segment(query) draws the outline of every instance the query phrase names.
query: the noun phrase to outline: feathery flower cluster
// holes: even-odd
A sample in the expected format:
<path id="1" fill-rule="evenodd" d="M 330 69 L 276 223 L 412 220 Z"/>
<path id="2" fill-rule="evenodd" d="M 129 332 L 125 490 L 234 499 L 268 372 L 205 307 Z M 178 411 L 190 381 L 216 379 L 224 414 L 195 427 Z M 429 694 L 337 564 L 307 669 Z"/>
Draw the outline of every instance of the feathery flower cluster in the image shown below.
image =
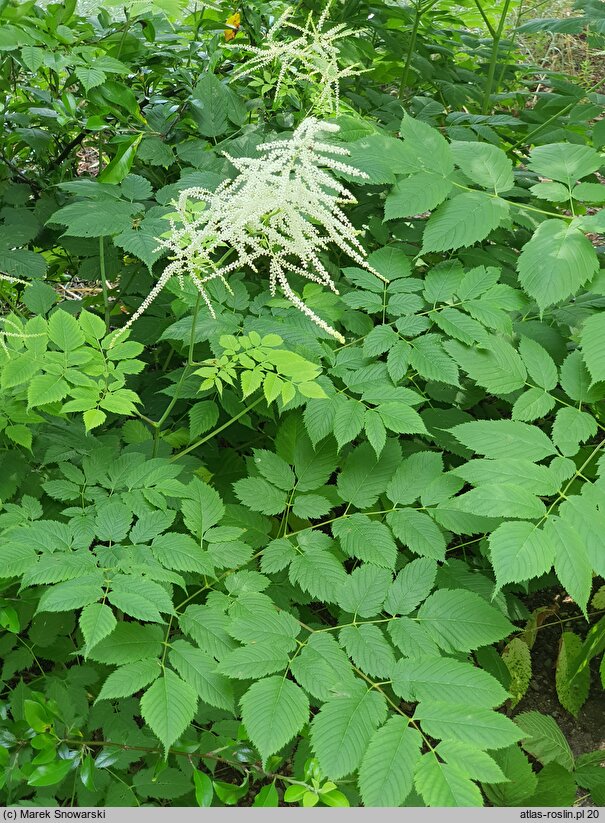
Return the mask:
<path id="1" fill-rule="evenodd" d="M 339 292 L 319 255 L 333 244 L 359 265 L 384 280 L 367 262 L 364 249 L 357 237 L 358 233 L 340 206 L 357 202 L 352 195 L 329 171 L 340 171 L 354 177 L 365 178 L 366 174 L 338 159 L 349 154 L 345 148 L 321 141 L 320 134 L 338 132 L 339 126 L 307 118 L 288 139 L 274 141 L 258 146 L 262 154 L 257 158 L 228 158 L 240 173 L 235 179 L 224 182 L 213 193 L 197 187 L 184 190 L 175 204 L 176 212 L 170 219 L 170 232 L 158 242 L 171 253 L 171 260 L 153 289 L 127 324 L 126 329 L 143 313 L 171 278 L 189 276 L 209 308 L 214 314 L 205 286 L 209 282 L 218 278 L 229 288 L 226 276 L 233 271 L 247 266 L 257 273 L 263 263 L 268 267 L 270 291 L 274 295 L 278 287 L 288 300 L 326 332 L 342 341 L 342 336 L 317 315 L 295 294 L 287 278 L 294 273 Z M 215 263 L 215 258 L 222 253 L 221 259 Z"/>
<path id="2" fill-rule="evenodd" d="M 353 34 L 353 30 L 340 23 L 325 29 L 331 2 L 328 2 L 316 24 L 310 14 L 304 27 L 288 21 L 293 9 L 288 9 L 276 22 L 268 32 L 263 47 L 247 45 L 241 46 L 253 55 L 242 67 L 233 73 L 234 80 L 247 76 L 275 62 L 280 65 L 275 92 L 278 96 L 286 74 L 291 74 L 297 79 L 309 82 L 319 90 L 314 105 L 314 111 L 326 114 L 339 113 L 340 79 L 362 73 L 358 66 L 340 67 L 338 41 Z M 284 28 L 299 34 L 292 39 L 276 39 Z"/>

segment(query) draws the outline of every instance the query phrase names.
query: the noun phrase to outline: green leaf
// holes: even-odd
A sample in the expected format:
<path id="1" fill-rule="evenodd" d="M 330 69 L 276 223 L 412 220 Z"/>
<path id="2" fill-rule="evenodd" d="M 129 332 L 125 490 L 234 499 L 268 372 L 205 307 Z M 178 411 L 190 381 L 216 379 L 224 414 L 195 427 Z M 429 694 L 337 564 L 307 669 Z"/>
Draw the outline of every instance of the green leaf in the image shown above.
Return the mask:
<path id="1" fill-rule="evenodd" d="M 277 488 L 264 479 L 256 477 L 248 477 L 237 481 L 233 486 L 238 499 L 251 510 L 270 515 L 279 514 L 286 508 L 287 493 Z"/>
<path id="2" fill-rule="evenodd" d="M 266 642 L 242 646 L 231 651 L 222 659 L 217 671 L 230 678 L 246 680 L 254 678 L 258 679 L 279 671 L 284 671 L 288 666 L 289 659 L 287 653 L 282 648 L 276 648 L 273 643 Z"/>
<path id="3" fill-rule="evenodd" d="M 574 756 L 567 740 L 555 720 L 551 716 L 542 714 L 537 711 L 528 711 L 516 715 L 515 721 L 524 733 L 521 744 L 524 749 L 544 765 L 552 762 L 557 763 L 569 771 L 573 771 L 575 765 Z"/>
<path id="4" fill-rule="evenodd" d="M 425 379 L 445 383 L 451 385 L 458 386 L 458 369 L 455 363 L 444 349 L 440 337 L 434 334 L 426 334 L 415 339 L 412 344 L 412 349 L 410 353 L 410 364 Z"/>
<path id="5" fill-rule="evenodd" d="M 400 133 L 404 140 L 403 149 L 397 168 L 403 172 L 409 173 L 422 169 L 433 170 L 441 175 L 446 176 L 452 172 L 454 167 L 450 145 L 440 132 L 420 119 L 416 119 L 406 113 L 401 121 Z"/>
<path id="6" fill-rule="evenodd" d="M 569 200 L 569 189 L 560 183 L 552 182 L 541 182 L 530 187 L 530 191 L 537 197 L 541 199 L 548 200 L 552 202 L 565 202 Z"/>
<path id="7" fill-rule="evenodd" d="M 318 548 L 310 547 L 302 553 L 293 558 L 290 564 L 289 573 L 290 581 L 315 598 L 321 601 L 334 602 L 338 600 L 340 589 L 347 580 L 347 576 L 340 561 L 330 552 Z"/>
<path id="8" fill-rule="evenodd" d="M 455 766 L 449 763 L 441 763 L 431 751 L 421 757 L 421 761 L 416 770 L 414 781 L 416 788 L 428 806 L 437 807 L 472 807 L 483 806 L 483 800 L 480 790 L 466 775 Z"/>
<path id="9" fill-rule="evenodd" d="M 534 791 L 537 785 L 537 778 L 528 760 L 517 745 L 492 753 L 493 758 L 504 773 L 508 782 L 493 784 L 484 784 L 483 788 L 492 804 L 500 806 L 521 806 Z"/>
<path id="10" fill-rule="evenodd" d="M 119 542 L 125 537 L 129 530 L 133 519 L 133 513 L 126 505 L 118 501 L 109 500 L 111 501 L 101 503 L 98 508 L 95 519 L 95 524 L 96 534 L 100 541 L 115 542 Z"/>
<path id="11" fill-rule="evenodd" d="M 208 654 L 194 647 L 184 640 L 180 639 L 172 642 L 169 657 L 171 663 L 184 680 L 187 683 L 195 689 L 202 700 L 212 706 L 229 711 L 233 711 L 234 700 L 232 688 L 230 682 L 221 674 L 216 673 L 216 663 Z"/>
<path id="12" fill-rule="evenodd" d="M 544 417 L 549 413 L 556 404 L 555 398 L 543 390 L 536 388 L 530 388 L 517 398 L 513 406 L 511 415 L 513 419 L 527 422 L 531 422 Z"/>
<path id="13" fill-rule="evenodd" d="M 527 374 L 524 364 L 515 349 L 506 341 L 492 335 L 483 348 L 469 347 L 462 344 L 455 340 L 449 340 L 444 343 L 444 349 L 454 360 L 473 380 L 493 394 L 507 394 L 521 388 L 525 385 Z"/>
<path id="14" fill-rule="evenodd" d="M 557 368 L 550 354 L 537 342 L 526 336 L 521 336 L 519 344 L 519 351 L 527 369 L 530 378 L 540 387 L 546 391 L 550 391 L 556 387 L 558 380 L 558 373 Z"/>
<path id="15" fill-rule="evenodd" d="M 182 501 L 181 508 L 185 524 L 191 533 L 201 539 L 207 531 L 218 523 L 223 518 L 225 511 L 221 498 L 214 488 L 195 476 L 188 485 L 184 496 L 188 499 Z"/>
<path id="16" fill-rule="evenodd" d="M 107 78 L 105 72 L 93 66 L 80 66 L 75 68 L 75 74 L 82 84 L 86 92 L 87 92 L 91 89 L 104 83 Z"/>
<path id="17" fill-rule="evenodd" d="M 420 415 L 415 410 L 403 403 L 395 401 L 380 404 L 376 409 L 386 428 L 399 434 L 428 434 L 428 433 Z"/>
<path id="18" fill-rule="evenodd" d="M 465 422 L 450 429 L 458 441 L 475 452 L 494 459 L 505 458 L 520 458 L 536 462 L 556 453 L 549 437 L 537 427 L 522 422 L 503 420 L 478 421 Z"/>
<path id="19" fill-rule="evenodd" d="M 345 611 L 363 617 L 372 617 L 379 613 L 385 598 L 385 593 L 391 581 L 391 573 L 387 570 L 374 565 L 365 564 L 354 569 L 350 575 L 345 579 L 340 592 L 338 603 Z"/>
<path id="20" fill-rule="evenodd" d="M 570 188 L 578 179 L 587 176 L 600 168 L 602 164 L 602 158 L 594 148 L 580 144 L 560 143 L 552 143 L 536 147 L 531 151 L 528 165 L 530 169 L 543 177 L 547 177 L 565 184 Z"/>
<path id="21" fill-rule="evenodd" d="M 85 340 L 84 335 L 76 319 L 62 309 L 57 309 L 51 316 L 48 322 L 48 331 L 49 339 L 60 349 L 66 352 L 70 352 L 84 344 Z"/>
<path id="22" fill-rule="evenodd" d="M 142 716 L 163 745 L 167 756 L 169 748 L 183 733 L 192 721 L 196 711 L 198 700 L 198 696 L 192 686 L 182 680 L 171 670 L 165 669 L 163 675 L 157 679 L 143 695 L 140 702 Z"/>
<path id="23" fill-rule="evenodd" d="M 586 616 L 586 609 L 592 586 L 592 578 L 593 568 L 588 556 L 585 542 L 581 536 L 565 518 L 550 516 L 544 527 L 544 537 L 554 548 L 554 566 L 556 574 L 563 586 L 582 611 Z"/>
<path id="24" fill-rule="evenodd" d="M 390 586 L 384 605 L 385 612 L 394 615 L 398 614 L 405 615 L 412 611 L 428 596 L 434 585 L 437 569 L 437 565 L 434 560 L 427 558 L 420 558 L 407 563 Z"/>
<path id="25" fill-rule="evenodd" d="M 98 174 L 98 180 L 103 183 L 115 185 L 122 182 L 129 173 L 134 161 L 138 147 L 142 139 L 142 133 L 131 137 L 121 142 L 117 152 L 105 168 Z"/>
<path id="26" fill-rule="evenodd" d="M 572 806 L 576 802 L 578 790 L 575 776 L 558 764 L 550 762 L 538 774 L 538 784 L 535 792 L 527 801 L 527 806 L 546 806 L 567 807 Z"/>
<path id="27" fill-rule="evenodd" d="M 435 750 L 443 760 L 459 769 L 464 775 L 475 780 L 492 783 L 505 782 L 507 778 L 492 757 L 485 752 L 469 744 L 458 741 L 449 741 L 442 741 Z"/>
<path id="28" fill-rule="evenodd" d="M 488 604 L 482 597 L 471 591 L 441 589 L 429 596 L 419 609 L 417 619 L 435 641 L 439 645 L 447 652 L 454 651 L 469 651 L 502 639 L 513 631 L 514 627 L 502 613 Z"/>
<path id="29" fill-rule="evenodd" d="M 363 758 L 359 771 L 359 787 L 363 802 L 366 807 L 397 807 L 402 805 L 412 790 L 414 771 L 419 760 L 422 739 L 418 731 L 408 726 L 408 720 L 395 714 L 373 735 Z"/>
<path id="30" fill-rule="evenodd" d="M 452 187 L 452 183 L 440 174 L 427 171 L 421 171 L 397 182 L 387 197 L 385 203 L 385 221 L 423 214 L 434 209 L 442 203 L 449 193 Z"/>
<path id="31" fill-rule="evenodd" d="M 289 491 L 295 486 L 295 477 L 294 473 L 286 461 L 277 455 L 267 450 L 254 449 L 254 463 L 260 473 L 268 482 L 282 490 Z"/>
<path id="32" fill-rule="evenodd" d="M 83 200 L 67 205 L 55 212 L 47 223 L 65 225 L 67 228 L 65 234 L 69 236 L 82 237 L 93 237 L 112 236 L 132 227 L 133 218 L 142 208 L 140 204 L 107 199 L 109 200 Z"/>
<path id="33" fill-rule="evenodd" d="M 201 548 L 200 544 L 188 535 L 172 533 L 158 535 L 153 541 L 151 547 L 154 557 L 166 568 L 178 571 L 186 571 L 212 574 L 213 570 L 212 560 L 208 553 Z"/>
<path id="34" fill-rule="evenodd" d="M 356 682 L 352 667 L 345 654 L 336 641 L 329 633 L 315 633 L 310 636 L 308 641 L 299 654 L 292 660 L 291 667 L 292 673 L 301 686 L 314 697 L 324 702 L 336 693 L 344 689 L 348 691 Z"/>
<path id="35" fill-rule="evenodd" d="M 577 717 L 589 694 L 591 674 L 588 667 L 577 671 L 576 662 L 582 650 L 582 643 L 579 637 L 570 631 L 564 631 L 561 637 L 556 666 L 556 674 L 555 679 L 557 695 L 560 703 L 572 716 Z M 571 678 L 569 673 L 576 671 L 575 677 Z"/>
<path id="36" fill-rule="evenodd" d="M 77 579 L 59 583 L 45 590 L 39 600 L 37 611 L 61 612 L 68 611 L 86 606 L 99 600 L 103 597 L 102 578 L 100 574 L 92 574 Z"/>
<path id="37" fill-rule="evenodd" d="M 346 459 L 337 480 L 337 488 L 342 499 L 361 509 L 366 509 L 375 504 L 379 497 L 385 490 L 401 459 L 399 444 L 394 440 L 388 439 L 386 445 L 378 459 L 369 443 L 363 443 L 352 451 Z"/>
<path id="38" fill-rule="evenodd" d="M 390 569 L 394 569 L 397 555 L 397 548 L 389 529 L 385 524 L 371 519 L 365 515 L 357 513 L 340 520 L 336 520 L 332 528 L 335 537 L 339 538 L 343 549 L 347 555 Z"/>
<path id="39" fill-rule="evenodd" d="M 87 653 L 103 639 L 115 629 L 117 622 L 112 610 L 105 603 L 92 603 L 84 608 L 80 614 L 79 623 L 81 629 L 85 640 Z"/>
<path id="40" fill-rule="evenodd" d="M 522 519 L 534 519 L 543 517 L 547 512 L 543 502 L 536 496 L 531 494 L 526 490 L 512 484 L 499 484 L 493 483 L 470 490 L 456 498 L 458 508 L 464 511 L 486 517 L 508 517 Z"/>
<path id="41" fill-rule="evenodd" d="M 105 681 L 96 701 L 128 697 L 147 686 L 161 675 L 162 670 L 157 659 L 145 659 L 137 662 L 128 663 L 118 668 L 109 675 Z"/>
<path id="42" fill-rule="evenodd" d="M 195 87 L 191 99 L 191 112 L 197 126 L 199 133 L 206 137 L 217 137 L 225 132 L 228 124 L 228 111 L 231 104 L 231 94 L 226 85 L 220 81 L 218 77 L 210 72 L 205 72 Z"/>
<path id="43" fill-rule="evenodd" d="M 264 761 L 271 755 L 276 753 L 298 733 L 309 719 L 309 702 L 301 688 L 284 677 L 274 676 L 255 682 L 241 698 L 242 720 L 251 739 Z"/>
<path id="44" fill-rule="evenodd" d="M 357 667 L 370 676 L 385 679 L 390 678 L 395 661 L 393 650 L 386 640 L 380 628 L 374 625 L 364 624 L 360 626 L 347 626 L 342 629 L 339 635 L 340 643 L 346 648 L 347 652 Z"/>
<path id="45" fill-rule="evenodd" d="M 163 630 L 157 625 L 144 625 L 128 622 L 120 622 L 112 633 L 101 641 L 94 649 L 89 652 L 89 657 L 98 662 L 102 663 L 118 665 L 139 661 L 148 658 L 158 658 L 162 652 Z"/>
<path id="46" fill-rule="evenodd" d="M 212 802 L 214 792 L 212 779 L 205 773 L 194 769 L 193 774 L 196 800 L 198 807 L 210 807 Z"/>
<path id="47" fill-rule="evenodd" d="M 511 696 L 511 708 L 514 708 L 526 694 L 532 677 L 531 654 L 528 646 L 521 638 L 513 638 L 507 645 L 502 654 L 502 658 L 510 674 L 510 682 L 508 689 Z"/>
<path id="48" fill-rule="evenodd" d="M 519 522 L 507 522 L 500 525 L 489 537 L 490 554 L 498 589 L 511 582 L 523 582 L 547 573 L 554 563 L 554 548 L 543 531 L 532 524 Z"/>
<path id="49" fill-rule="evenodd" d="M 522 738 L 522 732 L 510 719 L 501 713 L 482 707 L 477 708 L 466 702 L 459 704 L 430 700 L 425 700 L 417 706 L 414 716 L 414 720 L 419 720 L 425 733 L 434 738 L 458 740 L 475 746 L 480 749 L 495 750 L 508 747 Z"/>
<path id="50" fill-rule="evenodd" d="M 518 261 L 519 281 L 527 294 L 535 300 L 541 311 L 572 296 L 597 273 L 599 265 L 594 247 L 581 231 L 557 219 L 550 219 L 540 224 L 530 241 L 524 246 Z"/>
<path id="51" fill-rule="evenodd" d="M 334 417 L 334 433 L 338 446 L 339 450 L 347 443 L 355 439 L 362 429 L 364 424 L 365 407 L 362 403 L 351 399 L 342 398 L 336 405 Z"/>
<path id="52" fill-rule="evenodd" d="M 165 249 L 159 246 L 158 238 L 166 231 L 166 221 L 158 218 L 145 218 L 135 227 L 128 227 L 113 238 L 113 243 L 143 261 L 150 271 L 156 261 L 166 253 Z"/>
<path id="53" fill-rule="evenodd" d="M 452 154 L 456 164 L 471 181 L 487 189 L 493 189 L 495 193 L 510 191 L 514 184 L 512 162 L 501 149 L 488 143 L 454 141 L 451 145 Z"/>
<path id="54" fill-rule="evenodd" d="M 473 485 L 498 484 L 503 483 L 507 484 L 516 483 L 519 487 L 538 495 L 552 495 L 558 491 L 559 485 L 549 468 L 543 465 L 539 465 L 521 458 L 500 458 L 496 459 L 476 458 L 452 470 L 457 475 Z"/>
<path id="55" fill-rule="evenodd" d="M 73 760 L 58 760 L 50 763 L 37 766 L 31 773 L 27 781 L 28 786 L 40 787 L 51 786 L 60 783 L 67 775 L 71 771 L 73 764 Z"/>
<path id="56" fill-rule="evenodd" d="M 605 366 L 603 362 L 603 352 L 605 349 L 605 312 L 597 312 L 586 319 L 582 326 L 580 342 L 581 343 L 583 359 L 591 376 L 593 383 L 605 380 Z"/>
<path id="57" fill-rule="evenodd" d="M 160 584 L 139 577 L 135 575 L 125 575 L 117 574 L 112 577 L 111 589 L 108 594 L 108 599 L 114 606 L 130 616 L 140 620 L 161 623 L 165 622 L 159 612 L 174 614 L 174 608 L 171 599 L 166 590 Z"/>
<path id="58" fill-rule="evenodd" d="M 69 390 L 69 384 L 59 375 L 49 374 L 35 375 L 29 383 L 28 392 L 28 406 L 31 408 L 56 402 L 63 399 L 67 394 Z"/>
<path id="59" fill-rule="evenodd" d="M 444 561 L 446 548 L 446 540 L 440 529 L 428 514 L 409 508 L 404 508 L 388 513 L 387 521 L 396 537 L 415 553 L 436 560 Z"/>
<path id="60" fill-rule="evenodd" d="M 552 440 L 564 456 L 574 456 L 578 451 L 581 443 L 590 439 L 597 434 L 598 423 L 591 414 L 572 407 L 565 407 L 558 410 L 552 429 Z"/>
<path id="61" fill-rule="evenodd" d="M 425 657 L 427 658 L 403 659 L 398 661 L 391 675 L 393 689 L 397 695 L 409 702 L 442 700 L 445 694 L 454 703 L 462 704 L 466 702 L 473 707 L 493 708 L 502 704 L 508 697 L 507 693 L 498 681 L 488 673 L 468 663 L 441 657 Z"/>
<path id="62" fill-rule="evenodd" d="M 357 770 L 377 726 L 384 721 L 386 714 L 386 703 L 383 696 L 375 691 L 367 689 L 365 684 L 359 683 L 346 694 L 342 694 L 327 701 L 322 707 L 311 723 L 311 739 L 312 747 L 318 759 L 323 773 L 331 780 L 338 780 Z"/>
<path id="63" fill-rule="evenodd" d="M 470 246 L 484 239 L 508 217 L 509 207 L 505 201 L 481 192 L 464 192 L 441 205 L 430 217 L 424 230 L 422 252 L 436 252 Z"/>

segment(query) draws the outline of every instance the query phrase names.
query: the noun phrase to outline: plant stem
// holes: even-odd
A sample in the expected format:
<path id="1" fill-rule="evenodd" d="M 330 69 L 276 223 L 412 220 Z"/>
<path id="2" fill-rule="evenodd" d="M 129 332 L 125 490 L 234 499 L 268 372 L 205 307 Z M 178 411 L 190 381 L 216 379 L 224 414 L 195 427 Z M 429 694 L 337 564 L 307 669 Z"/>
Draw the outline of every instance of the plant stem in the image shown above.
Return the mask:
<path id="1" fill-rule="evenodd" d="M 399 88 L 399 99 L 403 98 L 405 90 L 407 86 L 409 72 L 416 42 L 417 36 L 422 14 L 420 7 L 420 2 L 415 7 L 415 15 L 405 62 Z"/>
<path id="2" fill-rule="evenodd" d="M 108 291 L 105 264 L 104 241 L 104 235 L 99 238 L 99 261 L 102 289 L 104 308 L 104 316 L 106 328 L 106 332 L 109 332 L 110 326 L 110 309 Z"/>
<path id="3" fill-rule="evenodd" d="M 231 418 L 225 423 L 211 432 L 207 435 L 189 446 L 180 452 L 170 458 L 171 462 L 177 460 L 211 439 L 215 436 L 238 420 L 254 408 L 264 399 L 262 395 L 252 403 L 247 406 L 239 413 L 235 416 Z"/>
<path id="4" fill-rule="evenodd" d="M 496 90 L 494 87 L 495 74 L 497 63 L 500 44 L 511 0 L 505 0 L 497 29 L 493 38 L 492 51 L 488 72 L 482 110 L 482 114 L 488 114 L 490 106 L 491 98 L 492 93 Z"/>

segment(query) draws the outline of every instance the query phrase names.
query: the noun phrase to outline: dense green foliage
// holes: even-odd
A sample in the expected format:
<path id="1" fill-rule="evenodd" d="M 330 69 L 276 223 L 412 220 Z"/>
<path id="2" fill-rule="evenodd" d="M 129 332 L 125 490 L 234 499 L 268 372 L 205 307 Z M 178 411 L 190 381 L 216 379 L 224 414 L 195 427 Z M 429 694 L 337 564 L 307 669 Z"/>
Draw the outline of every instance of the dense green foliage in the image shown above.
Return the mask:
<path id="1" fill-rule="evenodd" d="M 176 1 L 134 0 L 118 20 L 103 8 L 90 20 L 76 14 L 74 2 L 43 8 L 0 0 L 0 81 L 6 130 L 0 148 L 0 445 L 1 797 L 5 805 L 347 805 L 386 806 L 571 805 L 579 792 L 605 804 L 602 752 L 574 754 L 554 719 L 533 710 L 514 714 L 531 680 L 531 649 L 547 614 L 528 605 L 528 595 L 556 587 L 578 605 L 577 629 L 564 628 L 557 666 L 557 691 L 563 708 L 577 716 L 592 687 L 605 685 L 605 456 L 605 307 L 603 145 L 605 96 L 567 77 L 524 66 L 517 49 L 518 30 L 503 38 L 510 2 L 471 10 L 432 0 L 412 6 L 362 0 L 334 0 L 328 20 L 317 20 L 324 3 L 298 2 L 288 25 L 270 30 L 286 7 L 277 2 L 188 10 Z M 170 262 L 158 239 L 168 231 L 181 190 L 219 188 L 266 142 L 287 138 L 310 115 L 339 126 L 324 141 L 361 175 L 334 164 L 325 171 L 356 196 L 342 205 L 368 258 L 355 262 L 336 242 L 317 251 L 337 293 L 293 271 L 290 283 L 308 313 L 273 288 L 263 260 L 206 283 L 209 306 L 190 278 L 172 278 L 138 320 L 123 330 Z M 603 40 L 602 3 L 584 0 L 570 25 Z M 309 37 L 345 23 L 332 53 L 285 48 L 296 37 Z M 562 21 L 525 22 L 522 31 L 561 30 Z M 340 344 L 310 316 L 315 314 L 346 340 Z M 259 51 L 274 41 L 281 56 L 265 60 Z"/>

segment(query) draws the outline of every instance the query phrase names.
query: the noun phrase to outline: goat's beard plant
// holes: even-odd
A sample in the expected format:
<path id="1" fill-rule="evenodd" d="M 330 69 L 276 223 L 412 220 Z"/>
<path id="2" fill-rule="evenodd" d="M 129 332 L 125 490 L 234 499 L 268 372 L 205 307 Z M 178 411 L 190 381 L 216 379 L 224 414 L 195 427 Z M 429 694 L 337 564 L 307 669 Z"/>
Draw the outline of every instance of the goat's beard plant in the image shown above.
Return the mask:
<path id="1" fill-rule="evenodd" d="M 341 207 L 357 202 L 350 191 L 333 177 L 332 172 L 342 172 L 352 177 L 367 178 L 366 174 L 339 159 L 350 154 L 345 148 L 321 141 L 322 134 L 339 132 L 338 125 L 307 118 L 289 138 L 259 145 L 259 158 L 228 158 L 240 173 L 235 179 L 224 182 L 213 192 L 200 188 L 190 188 L 182 191 L 170 218 L 170 231 L 158 242 L 171 253 L 172 259 L 151 292 L 128 322 L 126 329 L 141 315 L 173 276 L 181 280 L 186 276 L 191 278 L 213 316 L 214 311 L 205 285 L 218 278 L 229 289 L 227 277 L 233 271 L 247 267 L 255 273 L 268 273 L 271 295 L 279 288 L 288 300 L 328 334 L 344 343 L 342 335 L 317 315 L 294 291 L 288 277 L 295 274 L 339 292 L 320 255 L 334 245 L 359 265 L 384 280 L 367 262 L 365 251 L 358 238 L 358 233 Z"/>

